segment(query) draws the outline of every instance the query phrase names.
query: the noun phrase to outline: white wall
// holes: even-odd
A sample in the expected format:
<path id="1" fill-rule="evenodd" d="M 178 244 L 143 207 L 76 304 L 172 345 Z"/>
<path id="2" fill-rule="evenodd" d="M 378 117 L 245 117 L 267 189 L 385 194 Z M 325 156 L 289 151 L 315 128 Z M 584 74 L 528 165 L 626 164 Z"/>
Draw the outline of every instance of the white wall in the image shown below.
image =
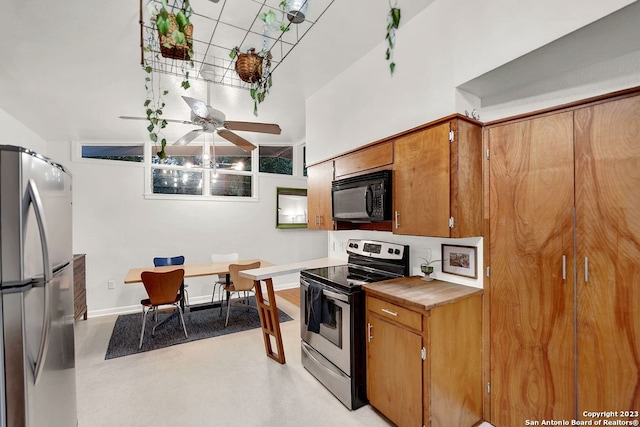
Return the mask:
<path id="1" fill-rule="evenodd" d="M 211 253 L 239 252 L 241 258 L 260 258 L 276 264 L 293 262 L 327 256 L 327 233 L 303 229 L 281 230 L 275 228 L 276 186 L 306 188 L 306 179 L 264 174 L 259 175 L 259 190 L 260 198 L 259 202 L 223 201 L 152 200 L 143 198 L 144 178 L 144 166 L 114 162 L 71 161 L 71 144 L 67 142 L 49 143 L 49 154 L 57 161 L 68 167 L 73 175 L 73 248 L 75 253 L 86 253 L 87 281 L 87 303 L 90 316 L 135 310 L 139 310 L 139 302 L 146 294 L 141 284 L 126 285 L 122 283 L 128 270 L 133 267 L 151 266 L 154 256 L 184 255 L 189 263 L 210 262 Z M 211 296 L 212 278 L 187 279 L 190 300 L 193 304 Z M 297 283 L 297 275 L 287 275 L 273 280 L 277 288 Z M 115 279 L 115 290 L 109 290 L 106 283 Z"/>
<path id="2" fill-rule="evenodd" d="M 458 86 L 523 55 L 633 2 L 629 0 L 569 0 L 565 1 L 545 0 L 534 2 L 491 0 L 480 2 L 473 0 L 437 0 L 409 22 L 402 22 L 397 34 L 394 56 L 397 67 L 394 76 L 390 76 L 383 55 L 385 48 L 384 41 L 328 84 L 307 99 L 307 161 L 311 164 L 360 146 L 450 114 L 478 108 L 482 121 L 485 115 L 476 96 L 458 93 Z M 610 91 L 622 85 L 631 86 L 640 85 L 640 73 L 613 85 L 607 67 L 602 66 L 589 70 L 594 76 L 589 83 L 565 93 L 562 89 L 542 95 L 542 99 L 524 100 L 510 106 L 492 106 L 503 117 L 525 110 L 550 106 Z M 487 110 L 486 116 L 496 119 L 496 113 Z"/>
<path id="3" fill-rule="evenodd" d="M 25 126 L 7 113 L 2 109 L 0 109 L 0 144 L 21 146 L 32 150 L 43 155 L 47 155 L 47 146 L 46 141 Z"/>
<path id="4" fill-rule="evenodd" d="M 484 273 L 482 269 L 483 249 L 483 237 L 476 237 L 460 239 L 446 239 L 399 235 L 395 235 L 389 232 L 354 230 L 342 230 L 329 232 L 329 257 L 347 260 L 346 246 L 349 239 L 367 239 L 401 244 L 410 246 L 410 274 L 423 276 L 420 270 L 420 264 L 424 262 L 423 258 L 431 259 L 432 261 L 441 260 L 441 244 L 472 246 L 476 247 L 477 278 L 471 278 L 449 274 L 442 272 L 442 262 L 433 263 L 434 271 L 431 277 L 442 280 L 474 287 L 482 288 Z"/>

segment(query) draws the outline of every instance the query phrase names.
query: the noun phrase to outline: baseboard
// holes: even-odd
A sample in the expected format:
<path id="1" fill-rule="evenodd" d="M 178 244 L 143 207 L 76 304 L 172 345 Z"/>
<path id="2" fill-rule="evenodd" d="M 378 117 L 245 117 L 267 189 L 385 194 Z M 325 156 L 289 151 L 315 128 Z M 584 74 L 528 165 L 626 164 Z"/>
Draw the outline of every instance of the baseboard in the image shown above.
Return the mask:
<path id="1" fill-rule="evenodd" d="M 95 310 L 88 310 L 87 317 L 98 317 L 136 313 L 141 313 L 141 307 L 139 303 L 135 305 L 125 306 L 110 308 Z M 192 304 L 197 304 L 209 302 L 212 300 L 210 295 L 199 296 L 189 297 L 189 302 Z M 299 282 L 295 282 L 291 283 L 286 283 L 273 286 L 275 291 L 300 287 L 299 286 Z"/>

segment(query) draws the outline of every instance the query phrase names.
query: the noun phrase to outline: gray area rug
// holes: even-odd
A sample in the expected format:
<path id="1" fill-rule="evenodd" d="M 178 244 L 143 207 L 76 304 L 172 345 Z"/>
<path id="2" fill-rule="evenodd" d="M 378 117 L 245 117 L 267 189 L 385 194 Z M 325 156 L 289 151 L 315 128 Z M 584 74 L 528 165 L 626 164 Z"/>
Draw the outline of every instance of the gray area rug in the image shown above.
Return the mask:
<path id="1" fill-rule="evenodd" d="M 154 336 L 151 335 L 153 324 L 152 314 L 147 315 L 144 339 L 142 348 L 138 349 L 142 322 L 141 313 L 120 315 L 116 320 L 106 353 L 105 360 L 207 338 L 253 329 L 261 327 L 258 310 L 232 306 L 228 325 L 225 329 L 226 305 L 220 317 L 220 308 L 214 308 L 195 310 L 185 313 L 185 322 L 189 338 L 185 338 L 179 316 L 176 316 L 157 328 Z M 292 320 L 290 316 L 278 309 L 280 323 Z M 170 316 L 172 313 L 158 313 L 158 323 Z M 255 307 L 255 298 L 251 297 L 251 305 Z"/>

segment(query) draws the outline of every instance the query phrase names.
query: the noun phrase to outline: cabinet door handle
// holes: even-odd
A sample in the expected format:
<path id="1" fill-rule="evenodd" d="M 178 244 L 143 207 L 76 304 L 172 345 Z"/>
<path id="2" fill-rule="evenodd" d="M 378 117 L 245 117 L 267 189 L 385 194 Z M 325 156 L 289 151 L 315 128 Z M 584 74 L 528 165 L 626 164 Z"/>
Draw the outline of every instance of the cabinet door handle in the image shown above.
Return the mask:
<path id="1" fill-rule="evenodd" d="M 398 229 L 399 227 L 399 212 L 397 211 L 395 211 L 395 228 Z"/>
<path id="2" fill-rule="evenodd" d="M 562 279 L 565 280 L 566 280 L 566 255 L 563 255 L 562 258 Z"/>
<path id="3" fill-rule="evenodd" d="M 588 257 L 585 257 L 584 262 L 584 276 L 585 282 L 588 282 L 589 278 L 589 262 Z"/>
<path id="4" fill-rule="evenodd" d="M 368 321 L 367 328 L 368 342 L 371 342 L 372 336 L 371 332 L 372 328 L 371 322 L 370 324 Z"/>
<path id="5" fill-rule="evenodd" d="M 383 309 L 385 308 L 381 309 L 381 311 L 385 313 L 393 316 L 396 317 L 398 316 L 398 313 L 396 312 L 391 311 L 387 309 Z"/>

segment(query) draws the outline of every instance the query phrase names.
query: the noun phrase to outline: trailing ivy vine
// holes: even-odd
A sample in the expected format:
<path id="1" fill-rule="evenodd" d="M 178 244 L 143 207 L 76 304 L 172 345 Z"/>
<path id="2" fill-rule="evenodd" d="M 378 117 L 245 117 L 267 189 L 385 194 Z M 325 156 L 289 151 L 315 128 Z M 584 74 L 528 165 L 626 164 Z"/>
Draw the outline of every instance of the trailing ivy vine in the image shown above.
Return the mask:
<path id="1" fill-rule="evenodd" d="M 392 76 L 393 75 L 396 65 L 393 59 L 393 52 L 395 45 L 395 31 L 399 28 L 401 17 L 401 12 L 400 8 L 397 8 L 397 1 L 392 7 L 390 2 L 390 10 L 387 16 L 387 25 L 386 29 L 387 33 L 385 38 L 387 42 L 386 56 L 386 60 L 389 61 L 390 72 Z"/>

